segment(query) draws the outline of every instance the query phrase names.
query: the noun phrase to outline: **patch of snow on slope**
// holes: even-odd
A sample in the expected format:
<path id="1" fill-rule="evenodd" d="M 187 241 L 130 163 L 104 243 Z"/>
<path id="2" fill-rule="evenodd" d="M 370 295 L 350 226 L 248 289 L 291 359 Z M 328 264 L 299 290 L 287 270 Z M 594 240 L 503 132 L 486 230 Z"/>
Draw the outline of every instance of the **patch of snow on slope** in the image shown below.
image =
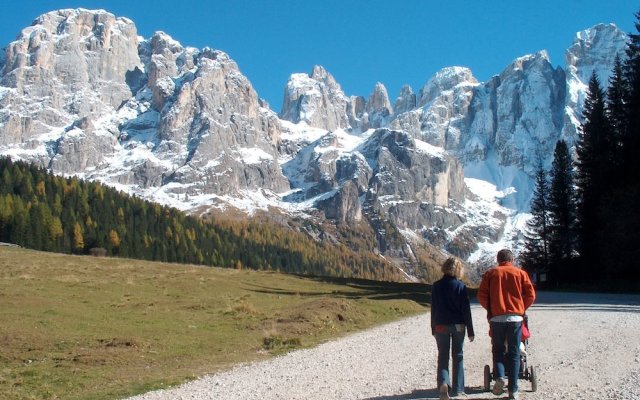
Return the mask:
<path id="1" fill-rule="evenodd" d="M 350 133 L 343 130 L 338 130 L 334 132 L 338 139 L 338 145 L 337 149 L 343 153 L 349 153 L 354 151 L 368 139 L 375 131 L 374 129 L 370 129 L 362 133 L 358 134 Z"/>
<path id="2" fill-rule="evenodd" d="M 325 133 L 300 150 L 295 157 L 281 164 L 284 174 L 289 180 L 294 188 L 304 190 L 316 184 L 316 182 L 306 182 L 306 178 L 307 169 L 311 159 L 321 154 L 326 154 L 330 152 L 335 152 L 335 159 L 351 154 L 360 154 L 357 150 L 372 134 L 375 130 L 370 130 L 360 134 L 353 134 L 340 129 L 333 132 L 322 131 Z M 320 131 L 309 131 L 310 136 L 317 135 Z"/>
<path id="3" fill-rule="evenodd" d="M 273 156 L 263 150 L 259 148 L 255 147 L 256 148 L 243 148 L 237 149 L 240 155 L 242 160 L 245 164 L 260 164 L 266 161 L 273 161 Z"/>
<path id="4" fill-rule="evenodd" d="M 518 214 L 512 209 L 500 205 L 499 203 L 505 196 L 509 196 L 514 189 L 510 188 L 506 190 L 498 190 L 494 184 L 480 179 L 465 178 L 465 183 L 469 189 L 476 197 L 475 199 L 468 199 L 465 203 L 467 222 L 455 230 L 466 229 L 473 227 L 486 227 L 499 236 L 498 240 L 488 237 L 476 243 L 479 248 L 466 260 L 473 265 L 481 264 L 486 266 L 493 265 L 495 255 L 501 248 L 514 248 L 521 239 L 519 234 L 526 223 L 527 215 L 522 213 Z"/>
<path id="5" fill-rule="evenodd" d="M 284 120 L 280 120 L 283 131 L 280 138 L 295 141 L 315 141 L 328 132 L 327 130 L 309 126 L 304 120 L 298 123 L 294 123 Z"/>
<path id="6" fill-rule="evenodd" d="M 434 146 L 428 143 L 418 139 L 413 139 L 415 140 L 416 148 L 419 151 L 432 156 L 442 159 L 444 159 L 446 151 L 441 147 Z"/>
<path id="7" fill-rule="evenodd" d="M 533 193 L 533 182 L 529 175 L 516 165 L 505 166 L 501 165 L 495 153 L 492 153 L 483 161 L 471 163 L 467 163 L 464 168 L 464 177 L 485 181 L 495 185 L 497 190 L 501 192 L 500 203 L 503 206 L 519 212 L 527 212 L 530 208 L 530 204 Z"/>

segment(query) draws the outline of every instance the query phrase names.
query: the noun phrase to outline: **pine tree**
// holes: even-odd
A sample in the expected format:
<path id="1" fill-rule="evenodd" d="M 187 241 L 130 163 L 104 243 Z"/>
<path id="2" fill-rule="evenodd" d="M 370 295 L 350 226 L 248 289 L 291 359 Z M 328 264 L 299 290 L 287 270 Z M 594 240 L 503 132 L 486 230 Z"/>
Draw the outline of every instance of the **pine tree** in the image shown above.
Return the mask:
<path id="1" fill-rule="evenodd" d="M 575 233 L 576 199 L 574 187 L 573 164 L 567 144 L 564 140 L 559 140 L 555 148 L 554 157 L 550 174 L 551 180 L 549 196 L 550 234 L 549 247 L 550 261 L 558 279 L 565 280 L 568 275 L 566 267 L 572 257 L 575 246 Z"/>
<path id="2" fill-rule="evenodd" d="M 625 134 L 627 128 L 628 118 L 626 106 L 626 100 L 628 93 L 623 69 L 623 65 L 619 55 L 616 55 L 607 93 L 606 113 L 611 126 L 612 140 L 616 156 L 613 162 L 617 165 L 619 164 L 621 145 L 622 147 L 622 139 Z"/>
<path id="3" fill-rule="evenodd" d="M 11 161 L 3 158 L 1 163 L 0 186 L 0 194 L 12 194 L 13 192 L 14 180 L 10 170 L 11 165 Z"/>
<path id="4" fill-rule="evenodd" d="M 623 102 L 624 110 L 622 117 L 614 119 L 610 111 L 611 125 L 616 129 L 621 120 L 620 137 L 620 154 L 621 164 L 616 174 L 612 174 L 616 186 L 606 193 L 601 204 L 602 226 L 599 238 L 603 253 L 607 255 L 603 262 L 608 279 L 628 282 L 640 279 L 640 249 L 637 242 L 638 232 L 640 232 L 640 214 L 637 209 L 640 202 L 640 144 L 640 12 L 635 14 L 636 20 L 635 25 L 636 33 L 628 33 L 629 40 L 626 53 L 627 57 L 622 68 L 624 79 L 622 84 L 611 81 L 612 86 L 622 86 L 624 90 Z M 618 100 L 610 94 L 615 88 L 611 87 L 609 91 L 608 108 L 618 107 Z"/>
<path id="5" fill-rule="evenodd" d="M 541 159 L 540 158 L 536 171 L 535 185 L 531 207 L 531 211 L 532 217 L 527 223 L 525 231 L 525 247 L 521 257 L 522 263 L 524 268 L 531 273 L 538 271 L 548 271 L 550 266 L 549 257 L 549 208 L 548 204 L 549 192 L 549 186 L 545 170 Z"/>
<path id="6" fill-rule="evenodd" d="M 610 151 L 607 147 L 608 140 L 611 130 L 605 111 L 605 97 L 598 78 L 594 72 L 590 80 L 587 95 L 584 106 L 584 123 L 576 146 L 577 158 L 576 162 L 577 166 L 576 182 L 578 197 L 577 209 L 578 213 L 579 233 L 578 237 L 580 254 L 585 270 L 588 279 L 595 278 L 593 274 L 602 256 L 598 248 L 598 239 L 601 222 L 599 211 L 603 193 L 607 190 L 609 176 L 606 173 L 608 169 L 607 165 L 608 155 Z"/>
<path id="7" fill-rule="evenodd" d="M 623 148 L 623 157 L 627 174 L 627 179 L 636 183 L 640 180 L 637 171 L 640 166 L 640 137 L 640 29 L 640 12 L 635 14 L 636 19 L 635 26 L 637 33 L 628 33 L 629 40 L 626 53 L 627 57 L 624 67 L 624 72 L 627 92 L 626 99 L 626 114 L 628 118 L 628 124 L 622 138 Z"/>

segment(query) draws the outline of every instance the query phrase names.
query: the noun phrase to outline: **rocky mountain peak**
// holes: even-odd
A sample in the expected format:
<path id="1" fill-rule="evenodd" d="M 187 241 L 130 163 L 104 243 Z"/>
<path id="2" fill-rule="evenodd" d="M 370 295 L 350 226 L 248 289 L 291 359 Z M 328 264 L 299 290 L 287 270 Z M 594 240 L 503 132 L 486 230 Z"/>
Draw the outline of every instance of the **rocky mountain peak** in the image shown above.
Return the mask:
<path id="1" fill-rule="evenodd" d="M 577 33 L 572 44 L 567 50 L 565 54 L 565 60 L 567 68 L 567 72 L 575 74 L 580 70 L 578 77 L 583 82 L 587 83 L 594 69 L 599 76 L 601 82 L 607 83 L 611 70 L 605 67 L 610 63 L 611 56 L 617 54 L 621 57 L 625 56 L 626 39 L 627 35 L 614 24 L 599 24 L 591 28 Z"/>
<path id="2" fill-rule="evenodd" d="M 611 61 L 617 53 L 622 59 L 625 55 L 627 35 L 614 24 L 599 24 L 591 28 L 577 33 L 572 44 L 565 52 L 566 71 L 568 76 L 568 83 L 570 91 L 570 101 L 573 106 L 581 107 L 589 80 L 594 70 L 603 85 L 607 85 L 611 72 Z"/>
<path id="3" fill-rule="evenodd" d="M 462 133 L 466 131 L 468 120 L 468 109 L 478 82 L 468 68 L 460 67 L 449 67 L 439 71 L 430 78 L 416 97 L 415 107 L 406 112 L 402 113 L 400 109 L 396 109 L 395 116 L 390 125 L 393 129 L 401 130 L 408 133 L 414 137 L 436 146 L 443 147 L 449 150 L 457 150 Z M 404 91 L 404 104 L 414 104 L 414 96 L 409 89 Z"/>
<path id="4" fill-rule="evenodd" d="M 471 70 L 465 67 L 448 67 L 442 69 L 435 74 L 429 80 L 423 87 L 420 92 L 418 104 L 421 107 L 428 103 L 445 91 L 453 90 L 459 85 L 476 85 L 478 82 L 476 78 L 472 74 Z"/>
<path id="5" fill-rule="evenodd" d="M 304 122 L 313 127 L 325 129 L 331 131 L 336 129 L 349 127 L 349 120 L 347 116 L 347 105 L 349 101 L 334 77 L 321 66 L 314 66 L 311 75 L 301 73 L 292 74 L 286 86 L 282 109 L 279 118 L 296 123 Z"/>
<path id="6" fill-rule="evenodd" d="M 571 145 L 577 137 L 576 125 L 582 118 L 582 110 L 588 87 L 588 83 L 594 70 L 597 75 L 603 87 L 607 87 L 616 54 L 624 59 L 627 42 L 627 35 L 614 24 L 599 24 L 591 28 L 577 33 L 572 44 L 565 53 L 566 71 L 566 87 L 567 92 L 565 125 L 563 129 L 563 135 Z"/>
<path id="7" fill-rule="evenodd" d="M 503 70 L 502 74 L 511 74 L 515 71 L 523 71 L 542 66 L 543 67 L 550 63 L 550 59 L 546 50 L 541 50 L 539 52 L 523 56 L 516 59 L 506 68 Z"/>
<path id="8" fill-rule="evenodd" d="M 367 104 L 367 111 L 372 112 L 383 109 L 390 111 L 391 107 L 386 88 L 381 82 L 377 82 L 372 92 L 369 97 Z"/>
<path id="9" fill-rule="evenodd" d="M 5 50 L 5 63 L 3 69 L 3 84 L 19 88 L 28 74 L 30 78 L 29 82 L 45 83 L 48 78 L 47 72 L 54 73 L 63 68 L 68 68 L 67 73 L 60 77 L 64 84 L 82 83 L 90 80 L 94 82 L 104 80 L 120 82 L 126 71 L 140 63 L 137 54 L 138 39 L 135 25 L 131 20 L 124 18 L 117 18 L 113 15 L 101 10 L 95 12 L 83 9 L 66 9 L 45 14 L 36 19 L 32 26 L 24 29 L 15 41 L 9 44 Z M 36 72 L 26 71 L 26 67 L 35 67 Z"/>
<path id="10" fill-rule="evenodd" d="M 120 18 L 101 10 L 95 12 L 83 9 L 66 9 L 45 14 L 36 19 L 32 26 L 24 29 L 17 38 L 6 47 L 0 85 L 13 89 L 0 98 L 0 113 L 5 121 L 0 138 L 0 142 L 5 144 L 31 140 L 38 135 L 50 132 L 51 127 L 64 127 L 79 118 L 100 116 L 108 110 L 118 107 L 133 95 L 128 81 L 129 73 L 141 66 L 138 50 L 138 38 L 136 28 L 130 19 Z M 26 116 L 19 110 L 32 109 Z"/>
<path id="11" fill-rule="evenodd" d="M 310 78 L 316 81 L 321 82 L 331 88 L 339 87 L 335 79 L 324 67 L 319 65 L 315 65 L 312 70 Z"/>
<path id="12" fill-rule="evenodd" d="M 532 178 L 537 161 L 542 156 L 545 160 L 552 155 L 554 146 L 561 134 L 564 118 L 566 84 L 564 71 L 560 68 L 554 69 L 545 50 L 537 53 L 517 58 L 498 75 L 477 89 L 470 107 L 472 117 L 469 122 L 469 127 L 460 143 L 465 144 L 460 154 L 466 164 L 467 176 L 490 181 L 500 188 L 517 188 L 510 196 L 503 199 L 503 203 L 513 209 L 520 211 L 527 210 L 532 189 Z"/>
<path id="13" fill-rule="evenodd" d="M 186 192 L 183 186 L 173 192 L 172 185 L 188 185 L 190 194 L 235 193 L 247 189 L 285 190 L 289 187 L 277 163 L 277 147 L 280 135 L 280 123 L 274 113 L 261 107 L 255 90 L 226 53 L 208 48 L 200 50 L 183 46 L 165 33 L 159 32 L 140 43 L 133 21 L 106 12 L 77 9 L 51 12 L 40 17 L 7 47 L 1 83 L 7 90 L 0 91 L 0 118 L 6 122 L 0 125 L 0 144 L 23 145 L 25 151 L 16 150 L 14 154 L 50 168 L 55 173 L 82 175 L 143 190 L 153 186 L 161 187 L 170 196 Z M 34 110 L 24 116 L 25 109 Z"/>
<path id="14" fill-rule="evenodd" d="M 370 95 L 365 107 L 366 119 L 363 124 L 363 130 L 371 128 L 379 128 L 388 124 L 389 119 L 393 112 L 388 96 L 386 88 L 382 83 L 377 82 L 371 94 Z"/>
<path id="15" fill-rule="evenodd" d="M 140 40 L 132 21 L 104 12 L 79 9 L 58 11 L 42 15 L 6 47 L 0 75 L 0 153 L 38 163 L 59 174 L 72 174 L 109 183 L 139 195 L 196 213 L 219 206 L 253 207 L 259 201 L 299 216 L 321 216 L 342 224 L 367 224 L 378 240 L 378 252 L 411 262 L 412 252 L 405 235 L 476 262 L 486 245 L 517 237 L 517 229 L 509 226 L 509 217 L 527 210 L 532 188 L 531 175 L 539 154 L 551 155 L 559 137 L 573 137 L 582 110 L 580 100 L 590 71 L 610 71 L 616 53 L 624 51 L 625 35 L 612 25 L 598 26 L 578 34 L 567 54 L 567 69 L 553 68 L 545 51 L 518 58 L 487 82 L 479 83 L 467 67 L 449 67 L 436 72 L 416 95 L 410 86 L 403 87 L 392 108 L 385 86 L 378 82 L 369 96 L 346 96 L 336 79 L 322 66 L 314 66 L 310 73 L 293 73 L 287 83 L 280 118 L 266 107 L 230 55 L 215 49 L 185 47 L 162 31 Z"/>
<path id="16" fill-rule="evenodd" d="M 183 50 L 183 46 L 179 42 L 175 40 L 169 35 L 162 31 L 156 31 L 148 41 L 151 50 L 153 54 L 162 54 L 168 51 L 173 54 L 179 53 Z"/>
<path id="17" fill-rule="evenodd" d="M 393 106 L 394 114 L 399 115 L 411 110 L 415 108 L 417 104 L 417 100 L 416 95 L 410 85 L 404 85 L 401 89 L 401 91 L 399 95 L 396 99 Z"/>

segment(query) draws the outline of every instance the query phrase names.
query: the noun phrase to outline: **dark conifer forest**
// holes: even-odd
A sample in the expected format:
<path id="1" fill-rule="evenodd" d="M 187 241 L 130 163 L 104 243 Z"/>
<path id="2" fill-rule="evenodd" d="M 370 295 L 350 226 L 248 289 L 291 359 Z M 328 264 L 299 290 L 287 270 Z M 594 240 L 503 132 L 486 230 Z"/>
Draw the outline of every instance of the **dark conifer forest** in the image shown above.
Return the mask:
<path id="1" fill-rule="evenodd" d="M 594 72 L 591 77 L 584 105 L 583 120 L 573 161 L 564 141 L 558 142 L 552 167 L 548 174 L 539 168 L 531 211 L 533 216 L 526 233 L 526 248 L 522 255 L 523 266 L 531 271 L 546 271 L 554 285 L 578 283 L 600 284 L 605 282 L 635 288 L 640 284 L 640 11 L 636 16 L 636 34 L 630 33 L 626 54 L 618 54 L 608 83 L 603 83 Z"/>

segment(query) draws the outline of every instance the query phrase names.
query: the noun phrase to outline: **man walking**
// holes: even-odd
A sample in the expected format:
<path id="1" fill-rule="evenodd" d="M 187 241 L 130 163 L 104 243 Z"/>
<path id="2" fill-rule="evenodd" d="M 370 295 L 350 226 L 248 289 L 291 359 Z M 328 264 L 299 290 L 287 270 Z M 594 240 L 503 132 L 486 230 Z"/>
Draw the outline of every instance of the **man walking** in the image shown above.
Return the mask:
<path id="1" fill-rule="evenodd" d="M 514 258 L 512 252 L 506 248 L 497 253 L 498 266 L 490 269 L 484 274 L 477 295 L 480 304 L 487 310 L 491 331 L 495 384 L 492 392 L 497 395 L 504 393 L 505 379 L 505 370 L 508 374 L 508 382 L 509 400 L 518 400 L 518 377 L 520 365 L 519 352 L 519 347 L 521 340 L 523 317 L 526 311 L 533 303 L 535 299 L 535 291 L 527 273 L 521 269 L 513 265 Z"/>

